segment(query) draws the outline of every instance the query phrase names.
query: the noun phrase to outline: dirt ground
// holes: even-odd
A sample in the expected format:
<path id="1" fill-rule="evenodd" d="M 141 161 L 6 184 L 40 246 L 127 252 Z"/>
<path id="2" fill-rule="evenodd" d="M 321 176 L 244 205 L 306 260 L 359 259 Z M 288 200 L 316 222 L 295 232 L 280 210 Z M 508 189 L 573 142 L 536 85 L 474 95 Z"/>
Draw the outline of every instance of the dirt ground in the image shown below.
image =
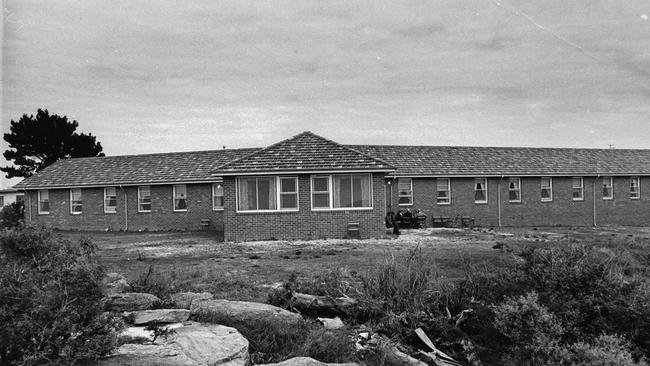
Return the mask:
<path id="1" fill-rule="evenodd" d="M 454 279 L 461 277 L 467 265 L 489 263 L 501 266 L 510 265 L 514 259 L 512 250 L 528 245 L 547 245 L 551 243 L 575 242 L 608 243 L 629 243 L 648 249 L 650 245 L 650 228 L 613 227 L 585 228 L 530 228 L 471 229 L 438 229 L 406 230 L 398 237 L 388 236 L 382 239 L 354 240 L 269 241 L 236 243 L 222 242 L 214 233 L 204 232 L 127 233 L 105 232 L 82 233 L 78 232 L 60 232 L 65 237 L 75 241 L 82 236 L 90 237 L 98 247 L 99 260 L 109 271 L 123 274 L 130 280 L 135 280 L 152 267 L 155 273 L 162 274 L 181 291 L 209 291 L 220 297 L 235 300 L 265 301 L 270 288 L 277 286 L 294 274 L 300 279 L 310 279 L 330 271 L 341 270 L 352 276 L 361 275 L 371 270 L 379 263 L 406 255 L 416 248 L 421 248 L 421 255 L 427 255 L 439 276 Z"/>

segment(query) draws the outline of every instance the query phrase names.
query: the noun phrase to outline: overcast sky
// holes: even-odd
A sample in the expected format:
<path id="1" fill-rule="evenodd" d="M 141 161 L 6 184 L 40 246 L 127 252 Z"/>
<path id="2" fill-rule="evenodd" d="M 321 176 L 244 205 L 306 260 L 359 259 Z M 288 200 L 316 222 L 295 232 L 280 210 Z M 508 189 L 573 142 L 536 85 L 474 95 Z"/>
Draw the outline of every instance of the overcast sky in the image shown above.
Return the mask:
<path id="1" fill-rule="evenodd" d="M 341 143 L 362 144 L 470 145 L 608 148 L 650 148 L 650 0 L 590 0 L 360 1 L 114 1 L 50 1 L 5 0 L 2 57 L 2 127 L 7 133 L 10 121 L 43 108 L 79 121 L 81 131 L 96 134 L 107 155 L 245 147 L 261 147 L 309 130 Z"/>

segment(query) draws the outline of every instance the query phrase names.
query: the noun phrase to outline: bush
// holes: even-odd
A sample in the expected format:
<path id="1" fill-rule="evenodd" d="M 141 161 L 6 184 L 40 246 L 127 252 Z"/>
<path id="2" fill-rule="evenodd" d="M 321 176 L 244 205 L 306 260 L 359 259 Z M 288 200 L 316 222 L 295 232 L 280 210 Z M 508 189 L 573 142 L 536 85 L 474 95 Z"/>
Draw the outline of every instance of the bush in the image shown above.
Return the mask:
<path id="1" fill-rule="evenodd" d="M 88 241 L 83 239 L 76 245 L 61 239 L 48 230 L 34 228 L 28 228 L 23 230 L 6 232 L 0 235 L 0 247 L 3 253 L 0 259 L 0 344 L 0 363 L 9 365 L 72 364 L 94 360 L 107 354 L 117 345 L 117 333 L 123 325 L 119 317 L 102 313 L 103 309 L 101 300 L 103 296 L 102 279 L 105 273 L 95 260 L 94 253 L 95 247 Z"/>
<path id="2" fill-rule="evenodd" d="M 5 206 L 1 208 L 0 215 L 0 228 L 21 228 L 24 224 L 24 204 L 21 202 L 16 202 Z"/>
<path id="3" fill-rule="evenodd" d="M 607 335 L 602 335 L 596 339 L 593 344 L 580 342 L 573 345 L 570 348 L 571 353 L 569 359 L 571 366 L 647 366 L 646 360 L 642 360 L 635 362 L 629 350 L 630 345 L 621 338 L 617 336 Z"/>

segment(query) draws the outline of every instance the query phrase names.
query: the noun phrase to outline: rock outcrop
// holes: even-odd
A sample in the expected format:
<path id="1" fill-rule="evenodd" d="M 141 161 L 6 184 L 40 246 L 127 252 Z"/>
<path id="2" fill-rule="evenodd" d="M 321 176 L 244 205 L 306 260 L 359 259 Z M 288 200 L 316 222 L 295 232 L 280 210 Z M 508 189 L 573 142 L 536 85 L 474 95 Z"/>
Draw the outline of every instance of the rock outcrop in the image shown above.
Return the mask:
<path id="1" fill-rule="evenodd" d="M 153 310 L 142 310 L 122 313 L 126 319 L 133 324 L 138 325 L 153 323 L 175 323 L 187 321 L 189 319 L 190 311 L 186 309 L 157 309 Z"/>
<path id="2" fill-rule="evenodd" d="M 191 318 L 195 320 L 208 320 L 212 322 L 227 321 L 229 324 L 233 322 L 244 322 L 260 320 L 272 320 L 283 321 L 293 323 L 302 321 L 302 317 L 299 314 L 290 312 L 281 308 L 267 304 L 251 302 L 220 300 L 194 300 L 191 305 L 190 314 Z"/>
<path id="3" fill-rule="evenodd" d="M 356 366 L 359 364 L 353 363 L 325 363 L 306 357 L 294 357 L 296 358 L 289 359 L 279 363 L 267 364 L 260 364 L 257 366 Z"/>
<path id="4" fill-rule="evenodd" d="M 236 329 L 214 324 L 206 324 L 191 322 L 184 326 L 174 329 L 174 333 L 166 339 L 158 339 L 155 344 L 126 344 L 121 346 L 109 357 L 102 360 L 97 364 L 101 366 L 117 366 L 136 365 L 147 366 L 162 365 L 201 366 L 205 365 L 218 366 L 245 366 L 248 362 L 248 342 Z"/>
<path id="5" fill-rule="evenodd" d="M 106 298 L 105 309 L 108 311 L 117 311 L 122 312 L 126 311 L 147 310 L 152 308 L 157 303 L 161 301 L 159 298 L 154 295 L 146 293 L 131 293 L 118 293 L 108 294 Z"/>
<path id="6" fill-rule="evenodd" d="M 206 292 L 199 293 L 189 292 L 181 292 L 183 293 L 178 293 L 171 295 L 171 300 L 173 301 L 177 308 L 186 309 L 190 309 L 193 300 L 209 300 L 213 299 L 213 294 Z"/>

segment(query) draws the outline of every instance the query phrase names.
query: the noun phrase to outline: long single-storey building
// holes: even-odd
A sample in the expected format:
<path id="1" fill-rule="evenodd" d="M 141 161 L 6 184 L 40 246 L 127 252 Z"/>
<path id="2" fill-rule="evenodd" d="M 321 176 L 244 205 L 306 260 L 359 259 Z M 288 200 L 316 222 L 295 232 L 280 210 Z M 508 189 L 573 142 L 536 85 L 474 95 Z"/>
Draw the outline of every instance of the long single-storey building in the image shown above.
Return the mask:
<path id="1" fill-rule="evenodd" d="M 421 210 L 428 216 L 428 225 L 441 218 L 469 218 L 478 226 L 530 226 L 650 225 L 650 192 L 644 193 L 643 187 L 650 187 L 650 150 L 418 146 L 342 145 L 309 132 L 303 133 L 262 149 L 237 149 L 69 159 L 59 161 L 18 184 L 15 188 L 25 191 L 26 221 L 62 229 L 89 230 L 197 230 L 206 228 L 223 232 L 226 240 L 308 239 L 345 237 L 353 226 L 363 238 L 384 236 L 386 214 L 400 209 Z"/>

